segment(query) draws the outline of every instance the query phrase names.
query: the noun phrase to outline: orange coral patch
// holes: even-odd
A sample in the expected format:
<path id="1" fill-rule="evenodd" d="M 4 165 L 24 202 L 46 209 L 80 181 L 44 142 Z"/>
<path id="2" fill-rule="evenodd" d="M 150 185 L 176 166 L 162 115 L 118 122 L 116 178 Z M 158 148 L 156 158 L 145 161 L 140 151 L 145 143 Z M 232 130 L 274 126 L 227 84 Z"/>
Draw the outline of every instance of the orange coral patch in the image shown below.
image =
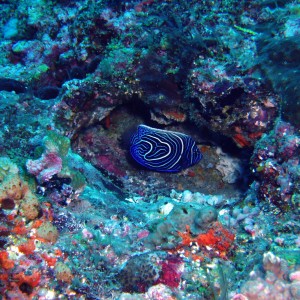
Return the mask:
<path id="1" fill-rule="evenodd" d="M 9 276 L 8 275 L 7 273 L 2 273 L 4 274 L 0 274 L 0 280 L 3 281 L 8 281 Z"/>
<path id="2" fill-rule="evenodd" d="M 49 256 L 47 254 L 43 254 L 41 255 L 49 267 L 54 266 L 55 266 L 56 262 L 57 262 L 57 258 Z"/>
<path id="3" fill-rule="evenodd" d="M 190 244 L 193 240 L 191 236 L 190 230 L 190 226 L 186 225 L 186 231 L 184 232 L 178 232 L 178 234 L 182 239 L 181 245 L 185 246 L 189 246 Z"/>
<path id="4" fill-rule="evenodd" d="M 33 224 L 32 223 L 32 228 L 38 228 L 42 225 L 43 221 L 44 220 L 35 220 Z"/>
<path id="5" fill-rule="evenodd" d="M 35 287 L 38 286 L 39 283 L 41 278 L 41 275 L 39 271 L 36 271 L 31 274 L 32 275 L 27 275 L 23 272 L 16 274 L 13 276 L 15 281 L 17 281 L 19 285 L 25 283 L 31 286 L 31 287 Z"/>
<path id="6" fill-rule="evenodd" d="M 166 116 L 166 118 L 177 121 L 178 122 L 184 122 L 186 119 L 186 114 L 178 110 L 167 110 L 169 111 L 165 111 L 161 112 Z"/>
<path id="7" fill-rule="evenodd" d="M 215 247 L 217 246 L 220 241 L 221 243 L 221 238 L 216 236 L 215 237 L 215 233 L 213 229 L 210 229 L 207 233 L 203 234 L 199 234 L 195 239 L 199 246 L 210 246 Z"/>
<path id="8" fill-rule="evenodd" d="M 232 244 L 235 238 L 234 234 L 233 234 L 223 227 L 219 222 L 215 222 L 213 228 L 211 228 L 208 232 L 204 234 L 200 234 L 196 239 L 199 245 L 208 246 L 210 246 L 217 250 L 225 252 L 228 251 Z"/>
<path id="9" fill-rule="evenodd" d="M 59 248 L 55 249 L 54 254 L 57 256 L 62 257 L 63 256 L 63 252 L 59 249 L 57 249 Z"/>
<path id="10" fill-rule="evenodd" d="M 14 261 L 10 259 L 9 260 L 9 256 L 7 252 L 5 251 L 1 251 L 0 254 L 0 265 L 3 269 L 7 270 L 13 268 L 14 266 Z"/>
<path id="11" fill-rule="evenodd" d="M 214 222 L 209 230 L 205 233 L 200 234 L 196 237 L 192 237 L 189 226 L 187 226 L 186 232 L 178 232 L 178 234 L 182 239 L 181 243 L 177 249 L 179 249 L 185 246 L 190 246 L 190 244 L 194 242 L 198 244 L 200 247 L 204 247 L 209 246 L 215 251 L 219 251 L 218 254 L 219 257 L 226 258 L 226 254 L 232 245 L 235 238 L 234 234 L 233 234 L 226 229 L 218 222 Z M 201 256 L 195 255 L 196 256 L 191 258 L 198 259 L 202 260 Z"/>
<path id="12" fill-rule="evenodd" d="M 26 255 L 29 255 L 34 253 L 35 248 L 35 244 L 33 239 L 29 239 L 24 243 L 19 245 L 18 247 L 19 251 Z"/>
<path id="13" fill-rule="evenodd" d="M 12 232 L 19 235 L 23 235 L 27 234 L 27 230 L 28 231 L 26 227 L 25 228 L 25 223 L 22 221 L 17 221 L 15 226 L 12 230 Z"/>
<path id="14" fill-rule="evenodd" d="M 237 145 L 243 148 L 244 147 L 249 147 L 251 144 L 243 135 L 238 133 L 237 135 L 236 133 L 233 137 L 233 138 Z"/>

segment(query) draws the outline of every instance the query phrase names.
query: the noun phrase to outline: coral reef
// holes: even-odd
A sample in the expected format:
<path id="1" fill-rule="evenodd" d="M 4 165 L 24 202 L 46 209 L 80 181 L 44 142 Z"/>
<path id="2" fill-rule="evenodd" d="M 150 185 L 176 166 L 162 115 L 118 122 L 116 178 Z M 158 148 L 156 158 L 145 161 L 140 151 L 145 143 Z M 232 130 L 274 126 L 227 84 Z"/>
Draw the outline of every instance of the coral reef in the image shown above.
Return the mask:
<path id="1" fill-rule="evenodd" d="M 28 172 L 36 177 L 38 184 L 37 190 L 42 194 L 48 194 L 51 199 L 62 205 L 67 205 L 75 198 L 77 193 L 82 190 L 85 185 L 85 179 L 82 174 L 74 169 L 72 171 L 69 167 L 69 160 L 71 159 L 69 155 L 70 141 L 67 137 L 62 136 L 52 131 L 43 139 L 41 146 L 36 149 L 36 152 L 39 153 L 43 150 L 42 155 L 39 159 L 33 160 L 29 159 L 26 163 L 26 167 Z"/>
<path id="2" fill-rule="evenodd" d="M 122 269 L 117 276 L 122 286 L 123 291 L 132 293 L 137 292 L 142 293 L 148 290 L 152 285 L 163 284 L 172 288 L 176 288 L 179 286 L 182 273 L 184 268 L 184 264 L 181 258 L 174 256 L 168 256 L 163 252 L 157 252 L 151 253 L 152 252 L 131 257 L 126 263 L 126 264 Z"/>
<path id="3" fill-rule="evenodd" d="M 37 238 L 41 239 L 47 242 L 54 243 L 52 244 L 56 243 L 57 240 L 59 235 L 58 232 L 57 228 L 54 226 L 49 222 L 44 222 L 37 230 L 36 235 L 37 233 Z"/>
<path id="4" fill-rule="evenodd" d="M 300 292 L 299 275 L 298 277 L 299 270 L 290 270 L 286 261 L 270 252 L 264 254 L 263 259 L 263 264 L 264 274 L 258 270 L 256 270 L 250 273 L 250 280 L 245 283 L 241 288 L 241 294 L 236 295 L 232 298 L 233 300 L 244 299 L 254 300 L 255 299 L 272 299 L 276 300 L 283 299 L 289 300 L 294 299 L 300 299 Z"/>
<path id="5" fill-rule="evenodd" d="M 55 267 L 56 278 L 59 280 L 67 283 L 71 283 L 73 278 L 72 272 L 71 271 L 69 267 L 63 263 L 62 262 L 58 262 L 55 266 Z"/>
<path id="6" fill-rule="evenodd" d="M 143 255 L 134 256 L 128 260 L 126 264 L 123 268 L 118 275 L 118 280 L 120 280 L 122 287 L 125 292 L 145 292 L 150 287 L 157 281 L 160 275 L 161 269 L 160 264 L 162 260 L 156 253 L 141 254 Z"/>
<path id="7" fill-rule="evenodd" d="M 39 243 L 39 241 L 54 243 L 58 240 L 58 230 L 51 224 L 52 216 L 51 208 L 44 203 L 40 203 L 37 197 L 30 189 L 29 185 L 21 178 L 19 169 L 16 164 L 6 157 L 0 157 L 0 188 L 1 192 L 0 227 L 1 246 L 0 257 L 1 272 L 0 273 L 1 289 L 1 294 L 8 299 L 26 299 L 38 294 L 42 286 L 45 287 L 47 279 L 46 278 L 47 268 L 55 265 L 58 256 L 54 252 L 51 248 Z"/>
<path id="8" fill-rule="evenodd" d="M 172 209 L 163 220 L 156 222 L 152 225 L 154 231 L 147 238 L 148 243 L 153 244 L 153 246 L 163 249 L 169 249 L 176 248 L 177 245 L 180 244 L 180 236 L 179 232 L 184 232 L 187 226 L 193 235 L 198 235 L 202 231 L 207 229 L 212 222 L 216 221 L 217 217 L 217 211 L 212 207 L 206 206 L 199 208 L 194 207 L 191 205 L 175 205 Z"/>
<path id="9" fill-rule="evenodd" d="M 37 198 L 31 191 L 26 183 L 20 178 L 19 174 L 19 170 L 16 164 L 13 163 L 9 158 L 5 157 L 0 157 L 0 203 L 2 209 L 14 209 L 17 204 L 20 210 L 20 214 L 30 221 L 37 218 L 39 214 L 40 208 L 39 200 Z"/>
<path id="10" fill-rule="evenodd" d="M 203 256 L 210 257 L 218 257 L 226 259 L 231 248 L 233 248 L 233 244 L 235 237 L 235 235 L 226 229 L 218 222 L 213 222 L 207 232 L 199 234 L 195 237 L 191 234 L 190 229 L 187 225 L 186 232 L 178 232 L 179 236 L 183 239 L 178 249 L 182 250 L 180 249 L 187 247 L 191 247 L 191 254 L 185 251 L 185 255 L 191 255 L 193 260 L 204 260 Z M 193 243 L 195 243 L 195 247 L 193 247 Z M 201 250 L 201 252 L 198 251 Z"/>
<path id="11" fill-rule="evenodd" d="M 299 210 L 300 204 L 299 139 L 299 26 L 300 4 L 293 0 L 226 0 L 222 1 L 114 0 L 44 1 L 1 1 L 0 16 L 0 70 L 0 294 L 3 299 L 137 299 L 149 300 L 202 299 L 300 299 Z M 140 124 L 164 130 L 184 133 L 192 138 L 203 155 L 199 163 L 174 174 L 145 170 L 134 162 L 128 153 L 133 131 Z"/>
<path id="12" fill-rule="evenodd" d="M 265 92 L 265 88 L 262 83 L 250 77 L 242 77 L 238 78 L 238 73 L 233 78 L 227 74 L 226 68 L 218 66 L 220 64 L 212 59 L 208 59 L 206 63 L 201 61 L 201 65 L 191 70 L 190 81 L 190 95 L 196 102 L 191 113 L 191 118 L 198 126 L 205 125 L 215 131 L 223 134 L 232 138 L 239 147 L 250 147 L 266 132 L 270 129 L 277 114 L 277 109 L 279 98 L 276 94 Z"/>
<path id="13" fill-rule="evenodd" d="M 62 168 L 62 160 L 56 153 L 52 153 L 50 152 L 45 155 L 43 154 L 41 158 L 37 160 L 29 160 L 27 163 L 27 169 L 29 173 L 36 176 L 38 181 L 38 182 L 42 183 L 47 182 L 55 175 L 61 172 Z"/>
<path id="14" fill-rule="evenodd" d="M 214 207 L 208 206 L 194 207 L 190 204 L 188 205 L 173 205 L 171 212 L 168 212 L 166 217 L 160 221 L 156 221 L 151 225 L 152 231 L 144 240 L 145 243 L 157 249 L 174 250 L 178 253 L 184 252 L 184 255 L 190 257 L 194 260 L 202 260 L 205 258 L 209 258 L 218 257 L 226 259 L 228 254 L 234 243 L 235 236 L 220 223 L 216 221 L 218 216 L 218 214 Z"/>
<path id="15" fill-rule="evenodd" d="M 3 205 L 10 200 L 15 201 L 19 201 L 23 198 L 24 194 L 24 189 L 23 184 L 20 177 L 19 176 L 19 170 L 18 168 L 9 158 L 5 157 L 1 157 L 0 164 L 1 162 L 1 192 L 0 196 L 1 202 L 1 206 Z"/>
<path id="16" fill-rule="evenodd" d="M 298 181 L 299 183 L 298 170 L 299 166 L 298 161 L 300 140 L 293 126 L 285 122 L 278 119 L 274 127 L 274 130 L 268 134 L 263 136 L 261 140 L 257 144 L 251 159 L 252 169 L 257 181 L 253 184 L 258 196 L 261 201 L 265 201 L 284 211 L 295 209 L 299 209 L 299 203 L 297 199 L 299 192 Z"/>

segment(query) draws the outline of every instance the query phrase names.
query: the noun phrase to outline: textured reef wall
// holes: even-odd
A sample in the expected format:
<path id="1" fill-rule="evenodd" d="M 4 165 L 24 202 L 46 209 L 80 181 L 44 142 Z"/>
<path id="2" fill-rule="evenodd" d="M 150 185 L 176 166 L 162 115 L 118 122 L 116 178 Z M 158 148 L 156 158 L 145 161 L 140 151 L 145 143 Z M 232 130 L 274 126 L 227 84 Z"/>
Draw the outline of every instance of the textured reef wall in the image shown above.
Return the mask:
<path id="1" fill-rule="evenodd" d="M 274 40 L 269 40 L 269 42 L 262 41 L 258 42 L 261 48 L 260 52 L 261 66 L 266 75 L 271 82 L 275 90 L 280 94 L 282 99 L 281 108 L 282 116 L 291 123 L 299 128 L 300 123 L 299 108 L 299 100 L 300 94 L 298 86 L 300 75 L 298 68 L 300 61 L 300 40 L 298 35 L 294 36 L 295 32 L 291 32 L 290 25 L 295 30 L 299 31 L 297 24 L 300 20 L 296 18 L 292 19 L 284 25 L 286 30 L 284 36 Z"/>
<path id="2" fill-rule="evenodd" d="M 0 12 L 1 37 L 0 45 L 0 294 L 6 299 L 208 299 L 252 300 L 257 299 L 300 299 L 299 220 L 300 195 L 299 76 L 300 48 L 300 4 L 291 0 L 218 1 L 116 0 L 44 1 L 1 1 Z M 155 150 L 152 159 L 170 156 L 177 158 L 178 172 L 154 172 L 166 170 L 163 165 L 151 170 L 136 164 L 128 149 L 132 142 L 140 145 L 146 155 Z M 140 124 L 177 133 L 176 147 L 171 138 L 163 141 L 150 130 L 147 137 L 137 133 L 133 142 L 132 135 Z M 185 149 L 194 149 L 193 153 L 183 154 Z M 190 137 L 183 139 L 179 132 Z"/>

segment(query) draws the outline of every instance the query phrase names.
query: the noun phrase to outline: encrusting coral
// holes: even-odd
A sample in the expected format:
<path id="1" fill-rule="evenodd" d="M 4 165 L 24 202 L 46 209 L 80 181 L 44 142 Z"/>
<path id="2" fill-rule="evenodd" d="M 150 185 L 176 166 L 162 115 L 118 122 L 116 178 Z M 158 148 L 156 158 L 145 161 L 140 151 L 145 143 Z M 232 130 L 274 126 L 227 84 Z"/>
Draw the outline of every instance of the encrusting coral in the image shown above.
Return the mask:
<path id="1" fill-rule="evenodd" d="M 300 274 L 299 270 L 292 270 L 288 265 L 287 261 L 275 255 L 271 252 L 268 252 L 263 255 L 263 273 L 259 270 L 253 270 L 250 274 L 250 280 L 244 283 L 241 289 L 241 293 L 234 296 L 231 300 L 254 300 L 258 299 L 265 300 L 269 299 L 280 300 L 284 299 L 287 300 L 295 300 L 300 299 Z"/>
<path id="2" fill-rule="evenodd" d="M 71 270 L 68 266 L 61 262 L 58 262 L 55 267 L 56 278 L 61 281 L 65 282 L 70 283 L 72 282 L 73 276 Z"/>
<path id="3" fill-rule="evenodd" d="M 7 157 L 0 157 L 0 237 L 1 241 L 0 248 L 0 293 L 7 299 L 32 299 L 43 285 L 46 277 L 47 269 L 55 266 L 58 259 L 63 260 L 61 251 L 56 251 L 51 247 L 57 240 L 59 235 L 56 227 L 51 223 L 52 219 L 52 208 L 47 202 L 40 203 L 37 197 L 30 189 L 28 184 L 21 177 L 18 166 Z M 66 273 L 65 278 L 68 278 L 62 282 L 70 283 L 73 277 Z"/>
<path id="4" fill-rule="evenodd" d="M 254 152 L 251 158 L 252 170 L 256 180 L 253 186 L 256 191 L 258 199 L 262 202 L 267 203 L 269 207 L 274 207 L 273 211 L 278 211 L 285 212 L 291 210 L 299 211 L 299 206 L 300 206 L 298 198 L 300 188 L 299 185 L 299 167 L 300 137 L 297 133 L 296 128 L 280 119 L 277 119 L 273 130 L 261 138 L 254 148 Z"/>
<path id="5" fill-rule="evenodd" d="M 27 169 L 30 174 L 35 175 L 39 183 L 48 182 L 55 175 L 59 174 L 64 177 L 62 173 L 68 173 L 68 170 L 62 168 L 65 168 L 64 160 L 69 151 L 70 145 L 70 140 L 54 132 L 49 132 L 47 136 L 43 140 L 43 144 L 42 148 L 43 152 L 40 158 L 35 160 L 28 160 L 26 164 Z M 36 149 L 40 151 L 40 148 Z"/>
<path id="6" fill-rule="evenodd" d="M 214 207 L 210 206 L 202 206 L 201 208 L 184 205 L 176 205 L 168 216 L 158 223 L 153 225 L 153 232 L 145 239 L 145 243 L 152 247 L 180 252 L 184 251 L 186 255 L 195 260 L 203 260 L 203 257 L 218 257 L 226 259 L 228 252 L 232 248 L 235 236 L 219 222 L 217 222 L 218 213 Z M 188 254 L 193 253 L 192 256 Z"/>
<path id="7" fill-rule="evenodd" d="M 54 226 L 49 222 L 44 222 L 37 230 L 37 236 L 39 239 L 43 239 L 43 241 L 49 242 L 54 244 L 57 240 L 59 235 L 58 232 L 57 228 Z"/>
<path id="8" fill-rule="evenodd" d="M 14 164 L 13 164 L 9 158 L 5 157 L 1 157 L 0 160 L 0 184 L 1 182 L 0 191 L 0 200 L 1 206 L 6 204 L 4 203 L 7 202 L 7 199 L 11 199 L 15 201 L 20 201 L 23 197 L 24 193 L 23 188 L 24 190 L 23 184 L 19 176 L 19 171 L 18 167 Z"/>
<path id="9" fill-rule="evenodd" d="M 41 145 L 35 149 L 36 155 L 42 155 L 37 159 L 31 159 L 27 160 L 26 165 L 27 171 L 31 174 L 35 176 L 38 184 L 38 189 L 41 189 L 42 194 L 52 194 L 52 196 L 59 191 L 60 197 L 63 193 L 66 198 L 77 191 L 81 191 L 85 185 L 85 179 L 83 175 L 73 167 L 69 167 L 73 158 L 70 149 L 70 142 L 69 138 L 60 135 L 54 131 L 50 131 L 44 138 Z M 62 203 L 67 199 L 61 199 Z M 64 189 L 64 193 L 60 192 Z"/>
<path id="10" fill-rule="evenodd" d="M 13 163 L 9 158 L 5 157 L 0 157 L 0 200 L 1 208 L 13 209 L 17 204 L 20 205 L 20 210 L 21 214 L 29 220 L 33 220 L 38 216 L 40 208 L 39 202 L 37 198 L 31 191 L 26 183 L 20 178 L 19 174 L 19 170 L 16 164 Z"/>

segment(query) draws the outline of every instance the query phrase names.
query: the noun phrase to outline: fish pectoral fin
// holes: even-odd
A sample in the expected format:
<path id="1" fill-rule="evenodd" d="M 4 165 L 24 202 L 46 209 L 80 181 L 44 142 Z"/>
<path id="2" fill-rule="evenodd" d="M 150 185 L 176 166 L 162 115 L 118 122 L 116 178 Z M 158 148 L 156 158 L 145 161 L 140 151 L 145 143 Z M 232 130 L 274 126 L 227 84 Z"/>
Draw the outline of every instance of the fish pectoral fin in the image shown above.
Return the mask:
<path id="1" fill-rule="evenodd" d="M 189 160 L 186 156 L 182 155 L 184 156 L 181 156 L 180 160 L 178 161 L 178 165 L 180 165 L 180 168 L 183 169 L 190 167 L 190 165 L 191 165 Z"/>

